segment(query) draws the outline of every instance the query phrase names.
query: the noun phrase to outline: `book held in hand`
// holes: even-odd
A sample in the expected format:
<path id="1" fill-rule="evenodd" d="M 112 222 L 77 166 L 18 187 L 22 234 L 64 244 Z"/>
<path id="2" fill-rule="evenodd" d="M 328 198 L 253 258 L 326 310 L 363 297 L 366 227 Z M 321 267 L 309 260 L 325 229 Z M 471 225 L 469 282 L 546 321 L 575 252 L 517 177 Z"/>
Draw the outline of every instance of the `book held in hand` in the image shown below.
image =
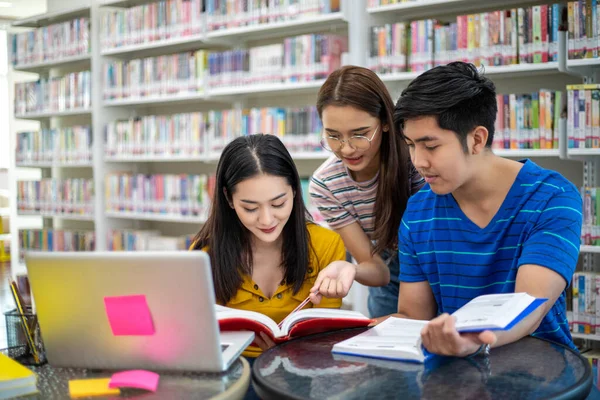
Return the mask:
<path id="1" fill-rule="evenodd" d="M 217 305 L 216 313 L 221 331 L 238 331 L 242 330 L 253 331 L 257 336 L 261 332 L 266 333 L 274 342 L 279 343 L 286 341 L 294 337 L 299 337 L 329 331 L 366 326 L 373 321 L 366 317 L 361 312 L 336 309 L 322 308 L 313 308 L 301 310 L 288 315 L 280 326 L 273 320 L 264 314 L 252 311 L 234 309 Z"/>
<path id="2" fill-rule="evenodd" d="M 388 359 L 418 362 L 424 362 L 430 355 L 423 347 L 421 341 L 421 331 L 430 321 L 423 321 L 391 317 L 376 326 L 354 337 L 335 344 L 332 349 L 333 353 Z M 510 293 L 508 294 L 496 294 L 480 296 L 472 300 L 452 314 L 456 319 L 456 328 L 458 332 L 480 332 L 486 330 L 509 330 L 536 309 L 547 300 L 534 298 L 526 293 Z"/>

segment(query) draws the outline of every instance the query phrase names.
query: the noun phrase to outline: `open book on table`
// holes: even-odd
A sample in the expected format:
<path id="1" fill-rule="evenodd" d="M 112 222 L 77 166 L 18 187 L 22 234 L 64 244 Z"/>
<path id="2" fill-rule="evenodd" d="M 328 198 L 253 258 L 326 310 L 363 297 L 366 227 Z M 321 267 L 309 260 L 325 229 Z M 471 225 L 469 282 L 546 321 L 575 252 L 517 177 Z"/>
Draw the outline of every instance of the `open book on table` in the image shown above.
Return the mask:
<path id="1" fill-rule="evenodd" d="M 421 344 L 421 331 L 429 322 L 391 317 L 365 332 L 351 338 L 335 344 L 332 349 L 333 353 L 388 359 L 423 362 L 427 359 L 429 355 Z M 497 294 L 480 296 L 472 300 L 452 314 L 456 319 L 456 329 L 460 332 L 480 332 L 486 330 L 509 330 L 546 301 L 548 299 L 537 299 L 525 293 L 511 293 L 509 294 Z"/>
<path id="2" fill-rule="evenodd" d="M 234 309 L 216 305 L 216 314 L 221 331 L 238 331 L 242 330 L 253 331 L 257 335 L 261 332 L 266 332 L 277 344 L 293 337 L 298 337 L 335 330 L 367 326 L 372 320 L 366 317 L 361 312 L 336 309 L 322 308 L 313 308 L 297 311 L 285 318 L 281 326 L 264 314 L 252 311 Z"/>

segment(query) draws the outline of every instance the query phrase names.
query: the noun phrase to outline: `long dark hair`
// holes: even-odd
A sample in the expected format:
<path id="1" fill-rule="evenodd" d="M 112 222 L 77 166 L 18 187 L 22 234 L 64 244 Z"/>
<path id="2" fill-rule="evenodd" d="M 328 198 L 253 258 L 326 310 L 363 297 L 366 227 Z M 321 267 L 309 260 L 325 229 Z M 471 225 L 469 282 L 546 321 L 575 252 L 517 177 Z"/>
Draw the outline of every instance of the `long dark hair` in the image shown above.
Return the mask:
<path id="1" fill-rule="evenodd" d="M 387 133 L 381 129 L 382 141 L 380 149 L 380 158 L 379 179 L 374 208 L 374 230 L 372 238 L 377 241 L 373 252 L 379 254 L 385 249 L 396 249 L 398 241 L 398 228 L 410 194 L 409 174 L 410 160 L 406 144 L 397 134 L 393 119 L 394 103 L 386 87 L 376 74 L 368 69 L 356 66 L 346 66 L 332 72 L 319 90 L 317 102 L 317 109 L 321 119 L 323 110 L 328 106 L 350 106 L 366 112 L 380 120 L 382 125 L 386 125 L 390 128 Z"/>
<path id="2" fill-rule="evenodd" d="M 253 262 L 251 243 L 251 234 L 240 221 L 234 209 L 230 207 L 231 197 L 238 183 L 261 174 L 271 175 L 285 178 L 294 191 L 293 208 L 290 216 L 282 232 L 283 238 L 282 246 L 284 277 L 286 283 L 293 286 L 294 294 L 300 290 L 309 265 L 309 234 L 306 223 L 311 220 L 303 201 L 300 179 L 292 157 L 283 144 L 276 136 L 265 134 L 257 134 L 237 138 L 227 145 L 223 151 L 217 166 L 215 188 L 208 219 L 194 239 L 194 250 L 206 248 L 211 260 L 213 278 L 217 302 L 224 304 L 234 297 L 243 282 L 243 274 L 252 275 Z"/>

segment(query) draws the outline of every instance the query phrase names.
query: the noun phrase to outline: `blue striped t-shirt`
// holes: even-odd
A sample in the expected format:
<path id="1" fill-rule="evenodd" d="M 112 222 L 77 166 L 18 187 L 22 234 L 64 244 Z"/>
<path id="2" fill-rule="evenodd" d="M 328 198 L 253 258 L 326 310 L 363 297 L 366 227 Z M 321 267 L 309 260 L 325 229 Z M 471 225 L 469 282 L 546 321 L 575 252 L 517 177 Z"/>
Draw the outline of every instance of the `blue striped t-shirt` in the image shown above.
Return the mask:
<path id="1" fill-rule="evenodd" d="M 452 313 L 478 295 L 514 292 L 517 272 L 520 265 L 533 264 L 549 268 L 563 277 L 568 287 L 578 260 L 582 219 L 582 200 L 577 188 L 557 172 L 543 169 L 526 159 L 498 212 L 486 227 L 481 228 L 466 217 L 452 195 L 436 195 L 428 185 L 410 198 L 399 231 L 401 282 L 429 281 L 438 306 L 438 313 Z M 566 316 L 566 290 L 561 295 L 533 335 L 574 347 Z"/>

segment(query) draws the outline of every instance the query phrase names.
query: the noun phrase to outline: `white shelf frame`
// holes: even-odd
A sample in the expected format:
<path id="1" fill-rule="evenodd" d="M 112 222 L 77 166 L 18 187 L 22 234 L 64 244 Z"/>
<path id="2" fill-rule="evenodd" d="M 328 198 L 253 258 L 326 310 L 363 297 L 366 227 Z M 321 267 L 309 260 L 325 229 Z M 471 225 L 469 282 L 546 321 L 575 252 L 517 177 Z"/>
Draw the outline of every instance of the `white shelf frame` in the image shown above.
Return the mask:
<path id="1" fill-rule="evenodd" d="M 600 254 L 600 246 L 586 245 L 581 245 L 580 248 L 580 253 L 587 253 L 596 254 Z"/>
<path id="2" fill-rule="evenodd" d="M 62 111 L 50 112 L 33 113 L 19 114 L 15 115 L 15 118 L 20 119 L 39 120 L 43 120 L 53 118 L 65 117 L 76 116 L 84 116 L 92 114 L 92 108 L 83 108 L 81 109 L 75 109 Z"/>
<path id="3" fill-rule="evenodd" d="M 13 66 L 13 69 L 19 71 L 23 72 L 38 73 L 44 72 L 53 68 L 60 68 L 70 66 L 80 66 L 83 68 L 90 65 L 91 61 L 91 57 L 90 54 L 80 55 L 67 57 L 62 59 L 39 62 L 34 63 L 17 65 Z"/>
<path id="4" fill-rule="evenodd" d="M 571 332 L 571 336 L 574 338 L 578 339 L 582 339 L 594 341 L 600 341 L 600 335 L 592 334 L 588 334 Z"/>
<path id="5" fill-rule="evenodd" d="M 197 216 L 189 215 L 190 216 L 175 214 L 145 213 L 132 212 L 128 211 L 105 211 L 105 216 L 109 218 L 126 219 L 163 222 L 198 224 L 203 224 L 206 220 L 206 218 Z"/>
<path id="6" fill-rule="evenodd" d="M 36 28 L 46 26 L 57 23 L 84 16 L 90 16 L 91 5 L 89 0 L 80 0 L 79 3 L 88 3 L 52 12 L 41 14 L 16 21 L 11 24 L 14 27 L 27 27 Z"/>
<path id="7" fill-rule="evenodd" d="M 36 211 L 27 211 L 17 210 L 17 216 L 30 216 L 46 218 L 58 218 L 66 220 L 81 221 L 87 221 L 94 222 L 95 220 L 94 215 L 79 214 L 61 213 L 56 213 Z"/>
<path id="8" fill-rule="evenodd" d="M 63 163 L 45 162 L 18 163 L 17 162 L 16 167 L 21 168 L 93 168 L 93 164 L 90 160 L 90 162 L 67 162 Z"/>

